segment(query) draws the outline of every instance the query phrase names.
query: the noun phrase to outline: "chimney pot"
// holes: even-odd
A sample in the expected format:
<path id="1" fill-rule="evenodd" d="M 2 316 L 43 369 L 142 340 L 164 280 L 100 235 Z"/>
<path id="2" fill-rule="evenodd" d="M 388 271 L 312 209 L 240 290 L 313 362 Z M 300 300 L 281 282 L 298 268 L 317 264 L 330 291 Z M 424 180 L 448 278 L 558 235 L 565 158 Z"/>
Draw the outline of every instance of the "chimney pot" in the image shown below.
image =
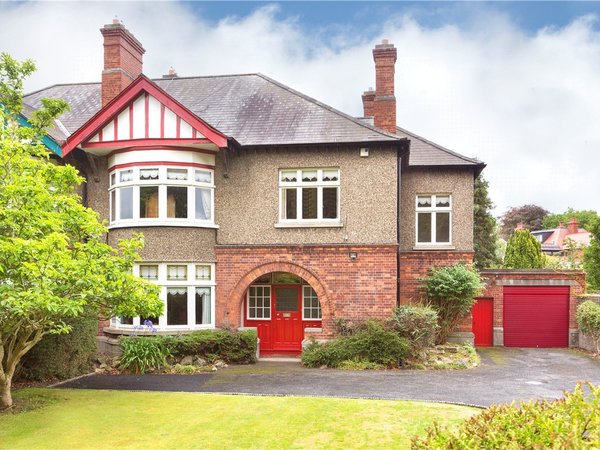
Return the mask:
<path id="1" fill-rule="evenodd" d="M 176 70 L 171 66 L 169 69 L 167 74 L 162 76 L 163 79 L 170 79 L 175 78 L 178 76 Z"/>

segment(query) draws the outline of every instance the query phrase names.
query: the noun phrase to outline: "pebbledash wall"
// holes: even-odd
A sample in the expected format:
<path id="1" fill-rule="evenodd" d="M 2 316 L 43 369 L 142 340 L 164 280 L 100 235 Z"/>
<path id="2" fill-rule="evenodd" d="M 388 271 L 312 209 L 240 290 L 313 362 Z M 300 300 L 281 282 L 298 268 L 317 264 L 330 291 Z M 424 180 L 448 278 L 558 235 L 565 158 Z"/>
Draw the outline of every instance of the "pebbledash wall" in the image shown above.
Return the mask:
<path id="1" fill-rule="evenodd" d="M 583 271 L 571 270 L 559 270 L 541 269 L 533 270 L 511 269 L 498 269 L 494 270 L 483 270 L 481 273 L 486 283 L 485 291 L 479 298 L 493 298 L 493 327 L 493 346 L 504 346 L 503 304 L 504 286 L 570 286 L 569 307 L 569 346 L 574 347 L 579 345 L 578 329 L 576 319 L 576 309 L 578 305 L 578 300 L 586 290 L 586 276 Z"/>

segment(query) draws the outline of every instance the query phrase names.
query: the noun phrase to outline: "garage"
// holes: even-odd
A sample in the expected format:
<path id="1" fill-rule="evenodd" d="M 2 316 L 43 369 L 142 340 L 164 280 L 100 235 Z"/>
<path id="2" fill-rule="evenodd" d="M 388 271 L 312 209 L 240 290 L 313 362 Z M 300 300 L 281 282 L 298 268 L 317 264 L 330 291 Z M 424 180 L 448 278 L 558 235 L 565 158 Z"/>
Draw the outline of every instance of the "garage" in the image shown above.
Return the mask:
<path id="1" fill-rule="evenodd" d="M 504 286 L 503 295 L 503 311 L 504 345 L 508 347 L 569 347 L 569 298 L 570 290 L 568 286 L 530 286 L 514 287 Z"/>

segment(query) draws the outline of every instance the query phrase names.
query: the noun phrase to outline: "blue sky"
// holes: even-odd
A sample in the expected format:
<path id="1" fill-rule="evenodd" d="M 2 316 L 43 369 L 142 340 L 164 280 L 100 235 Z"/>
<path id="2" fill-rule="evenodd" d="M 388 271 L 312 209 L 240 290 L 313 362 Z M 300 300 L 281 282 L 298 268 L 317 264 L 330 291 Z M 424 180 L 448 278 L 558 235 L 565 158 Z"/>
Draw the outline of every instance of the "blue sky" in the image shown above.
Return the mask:
<path id="1" fill-rule="evenodd" d="M 396 75 L 397 118 L 400 126 L 465 155 L 477 157 L 488 164 L 484 172 L 498 216 L 511 206 L 535 203 L 557 213 L 569 207 L 600 210 L 600 134 L 597 123 L 600 112 L 600 2 L 131 2 L 104 3 L 0 2 L 0 49 L 20 59 L 34 58 L 39 69 L 25 85 L 27 91 L 58 83 L 99 81 L 102 68 L 102 39 L 98 29 L 116 16 L 145 45 L 144 74 L 159 78 L 172 66 L 183 76 L 260 72 L 355 117 L 362 115 L 361 93 L 374 84 L 373 46 L 385 38 L 398 47 Z"/>

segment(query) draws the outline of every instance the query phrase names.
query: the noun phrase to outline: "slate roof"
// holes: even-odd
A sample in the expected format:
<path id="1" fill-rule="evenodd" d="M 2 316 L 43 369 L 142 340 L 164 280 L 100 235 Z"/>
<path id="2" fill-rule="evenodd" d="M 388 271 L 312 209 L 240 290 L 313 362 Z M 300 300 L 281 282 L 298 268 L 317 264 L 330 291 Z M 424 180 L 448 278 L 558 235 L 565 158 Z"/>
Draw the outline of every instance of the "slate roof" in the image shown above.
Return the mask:
<path id="1" fill-rule="evenodd" d="M 411 142 L 410 147 L 410 153 L 409 166 L 476 166 L 479 173 L 486 167 L 484 163 L 474 158 L 466 157 L 400 127 L 397 127 L 397 135 L 404 138 L 408 138 Z"/>
<path id="2" fill-rule="evenodd" d="M 182 77 L 151 80 L 200 118 L 216 129 L 233 138 L 243 146 L 264 145 L 284 145 L 330 143 L 392 142 L 402 140 L 397 136 L 378 129 L 279 83 L 261 74 L 244 74 L 238 75 L 196 77 Z M 34 108 L 39 108 L 43 97 L 62 98 L 69 103 L 71 110 L 60 117 L 60 121 L 69 132 L 73 133 L 92 117 L 101 108 L 101 83 L 96 83 L 54 85 L 24 96 L 24 102 Z"/>

